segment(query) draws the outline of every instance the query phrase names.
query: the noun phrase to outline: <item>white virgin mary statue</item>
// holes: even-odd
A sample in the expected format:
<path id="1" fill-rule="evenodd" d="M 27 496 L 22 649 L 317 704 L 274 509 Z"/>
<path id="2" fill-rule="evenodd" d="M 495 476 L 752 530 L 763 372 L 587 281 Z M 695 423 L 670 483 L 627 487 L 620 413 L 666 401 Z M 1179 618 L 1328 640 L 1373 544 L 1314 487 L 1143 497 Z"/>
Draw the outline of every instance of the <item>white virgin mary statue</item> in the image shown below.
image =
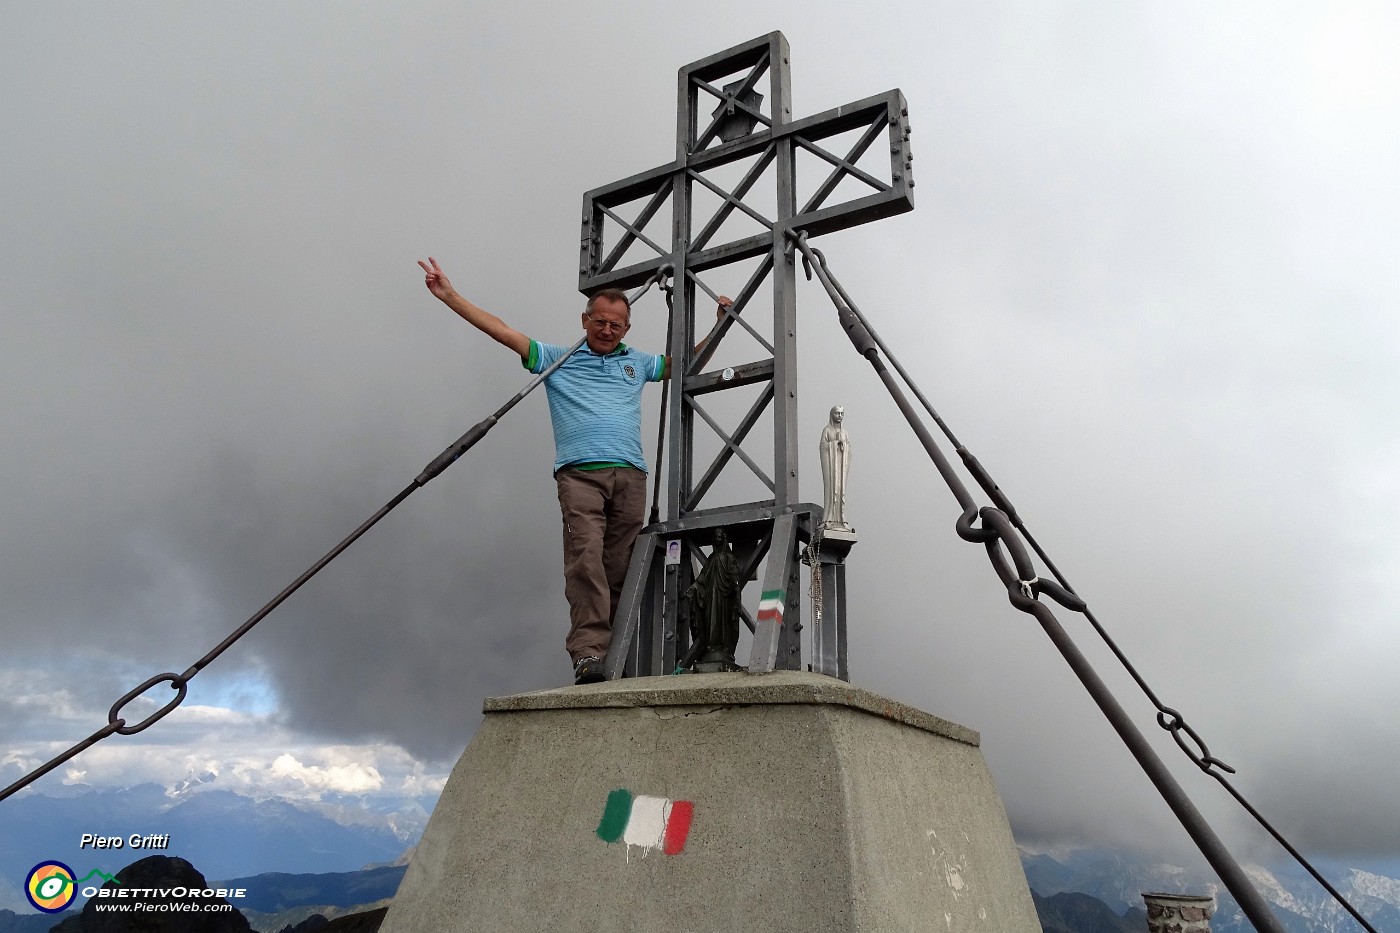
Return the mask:
<path id="1" fill-rule="evenodd" d="M 838 405 L 831 408 L 828 423 L 822 431 L 820 442 L 820 455 L 824 489 L 824 518 L 821 529 L 848 532 L 854 531 L 845 519 L 845 490 L 850 461 L 850 438 L 843 425 L 844 408 Z"/>

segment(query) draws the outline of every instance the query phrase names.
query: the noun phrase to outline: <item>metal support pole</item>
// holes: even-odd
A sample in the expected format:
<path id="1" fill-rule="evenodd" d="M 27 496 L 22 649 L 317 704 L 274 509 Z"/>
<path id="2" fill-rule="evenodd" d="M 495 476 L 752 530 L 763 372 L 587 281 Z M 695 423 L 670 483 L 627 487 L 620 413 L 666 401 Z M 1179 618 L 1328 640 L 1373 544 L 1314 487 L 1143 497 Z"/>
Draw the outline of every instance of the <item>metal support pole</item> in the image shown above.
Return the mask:
<path id="1" fill-rule="evenodd" d="M 820 596 L 820 618 L 814 621 L 811 638 L 812 650 L 811 670 L 848 681 L 850 680 L 847 644 L 847 627 L 844 623 L 847 591 L 845 561 L 854 542 L 819 535 L 815 565 L 811 567 L 811 573 L 817 577 Z"/>

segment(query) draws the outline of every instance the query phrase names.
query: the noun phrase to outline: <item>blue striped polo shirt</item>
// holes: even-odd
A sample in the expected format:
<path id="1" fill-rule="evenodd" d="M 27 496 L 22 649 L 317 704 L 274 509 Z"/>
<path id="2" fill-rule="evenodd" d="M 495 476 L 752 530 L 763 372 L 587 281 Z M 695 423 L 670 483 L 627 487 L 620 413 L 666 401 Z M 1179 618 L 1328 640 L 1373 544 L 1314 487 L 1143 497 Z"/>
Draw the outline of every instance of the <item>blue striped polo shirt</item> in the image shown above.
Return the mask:
<path id="1" fill-rule="evenodd" d="M 604 357 L 585 344 L 545 381 L 556 449 L 555 472 L 566 466 L 594 462 L 627 463 L 645 472 L 647 467 L 641 444 L 641 393 L 646 382 L 662 380 L 664 372 L 664 357 L 639 351 L 622 344 Z M 532 339 L 523 366 L 537 375 L 568 351 L 568 347 L 541 343 Z"/>

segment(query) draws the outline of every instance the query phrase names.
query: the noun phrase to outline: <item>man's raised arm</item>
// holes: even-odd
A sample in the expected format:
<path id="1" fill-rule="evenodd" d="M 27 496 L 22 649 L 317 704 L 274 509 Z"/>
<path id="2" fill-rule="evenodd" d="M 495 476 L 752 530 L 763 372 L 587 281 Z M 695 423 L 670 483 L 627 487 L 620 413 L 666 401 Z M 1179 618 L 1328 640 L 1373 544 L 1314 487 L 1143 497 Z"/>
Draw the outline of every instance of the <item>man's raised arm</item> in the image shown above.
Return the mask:
<path id="1" fill-rule="evenodd" d="M 716 311 L 716 320 L 722 320 L 728 308 L 732 306 L 733 300 L 726 296 L 720 295 Z M 671 375 L 671 356 L 666 354 L 662 379 L 669 380 Z M 708 341 L 708 337 L 702 339 L 693 347 L 693 353 L 697 355 L 703 350 Z"/>
<path id="2" fill-rule="evenodd" d="M 425 273 L 425 285 L 431 293 L 469 323 L 523 358 L 528 357 L 530 339 L 507 324 L 495 315 L 473 304 L 457 292 L 434 258 L 430 257 L 427 262 L 417 261 Z"/>

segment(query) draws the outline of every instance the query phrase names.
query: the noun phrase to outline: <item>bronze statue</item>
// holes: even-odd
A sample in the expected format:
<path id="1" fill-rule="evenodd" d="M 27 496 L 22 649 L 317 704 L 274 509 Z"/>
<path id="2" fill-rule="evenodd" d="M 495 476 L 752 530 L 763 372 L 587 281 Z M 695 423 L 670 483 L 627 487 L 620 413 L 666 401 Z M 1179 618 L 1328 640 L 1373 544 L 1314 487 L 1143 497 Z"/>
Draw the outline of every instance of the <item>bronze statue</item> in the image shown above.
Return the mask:
<path id="1" fill-rule="evenodd" d="M 739 670 L 734 657 L 739 635 L 739 606 L 743 583 L 738 562 L 728 544 L 724 529 L 715 531 L 715 540 L 711 556 L 698 577 L 684 593 L 690 605 L 690 625 L 693 644 L 687 657 L 694 660 L 694 670 L 707 672 Z"/>

